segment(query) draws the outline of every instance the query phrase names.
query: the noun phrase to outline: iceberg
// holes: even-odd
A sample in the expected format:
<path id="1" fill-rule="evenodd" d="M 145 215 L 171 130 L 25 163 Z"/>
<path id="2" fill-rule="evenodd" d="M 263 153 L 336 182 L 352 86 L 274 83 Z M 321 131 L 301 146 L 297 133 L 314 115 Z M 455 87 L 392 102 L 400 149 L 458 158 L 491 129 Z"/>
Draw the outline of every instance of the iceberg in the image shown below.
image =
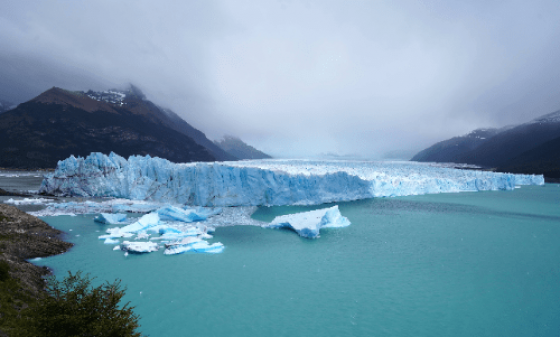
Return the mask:
<path id="1" fill-rule="evenodd" d="M 115 214 L 105 213 L 101 213 L 101 214 L 95 217 L 93 221 L 104 224 L 120 224 L 127 220 L 125 219 L 127 218 L 126 214 L 118 214 L 120 213 Z"/>
<path id="2" fill-rule="evenodd" d="M 132 253 L 147 253 L 154 252 L 159 250 L 159 247 L 157 243 L 151 242 L 136 242 L 124 241 L 121 245 L 121 250 Z"/>
<path id="3" fill-rule="evenodd" d="M 276 217 L 270 224 L 261 225 L 264 228 L 288 228 L 293 230 L 303 237 L 313 239 L 319 237 L 319 232 L 321 228 L 334 227 L 345 227 L 350 225 L 350 221 L 345 217 L 341 215 L 337 205 L 329 208 L 281 216 Z"/>
<path id="4" fill-rule="evenodd" d="M 188 241 L 170 245 L 166 245 L 167 248 L 164 252 L 165 255 L 172 255 L 185 253 L 190 251 L 200 253 L 219 253 L 223 252 L 224 247 L 222 243 L 217 242 L 210 245 L 208 242 L 197 239 L 192 240 Z"/>
<path id="5" fill-rule="evenodd" d="M 161 220 L 178 221 L 188 223 L 199 221 L 204 221 L 210 216 L 215 214 L 215 212 L 201 207 L 194 209 L 190 208 L 182 209 L 177 207 L 171 206 L 167 206 L 161 208 L 157 210 Z"/>
<path id="6" fill-rule="evenodd" d="M 149 239 L 148 242 L 134 241 L 136 242 L 124 241 L 119 248 L 127 252 L 138 253 L 145 253 L 155 251 L 159 249 L 158 244 L 152 241 L 159 240 L 166 245 L 167 249 L 165 253 L 167 255 L 183 253 L 189 251 L 201 253 L 218 253 L 224 250 L 223 244 L 219 243 L 210 244 L 202 239 L 209 239 L 214 238 L 207 233 L 209 227 L 213 232 L 216 228 L 200 223 L 197 225 L 186 225 L 185 223 L 191 222 L 193 213 L 173 206 L 168 206 L 143 216 L 137 221 L 131 224 L 121 227 L 113 227 L 106 230 L 107 234 L 99 236 L 99 239 L 105 240 L 105 244 L 117 244 L 121 243 L 116 239 L 123 237 L 128 238 L 136 235 L 136 240 Z M 159 237 L 151 237 L 147 232 L 159 233 Z M 180 219 L 185 221 L 162 221 L 161 217 L 168 219 L 175 220 Z M 215 214 L 216 210 L 212 210 L 205 214 Z M 198 213 L 197 217 L 202 213 Z"/>
<path id="7" fill-rule="evenodd" d="M 141 217 L 139 220 L 129 225 L 119 228 L 117 232 L 126 233 L 136 233 L 142 231 L 144 231 L 159 225 L 159 215 L 156 213 L 151 213 Z"/>
<path id="8" fill-rule="evenodd" d="M 281 205 L 312 205 L 369 198 L 469 191 L 500 190 L 513 190 L 516 185 L 544 185 L 543 175 L 524 175 L 448 168 L 426 163 L 401 162 L 296 160 L 257 160 L 230 162 L 204 162 L 177 164 L 164 159 L 147 156 L 131 156 L 128 160 L 114 153 L 108 154 L 92 153 L 85 158 L 72 156 L 59 162 L 55 171 L 45 176 L 39 191 L 51 195 L 60 196 L 109 197 L 206 207 Z"/>

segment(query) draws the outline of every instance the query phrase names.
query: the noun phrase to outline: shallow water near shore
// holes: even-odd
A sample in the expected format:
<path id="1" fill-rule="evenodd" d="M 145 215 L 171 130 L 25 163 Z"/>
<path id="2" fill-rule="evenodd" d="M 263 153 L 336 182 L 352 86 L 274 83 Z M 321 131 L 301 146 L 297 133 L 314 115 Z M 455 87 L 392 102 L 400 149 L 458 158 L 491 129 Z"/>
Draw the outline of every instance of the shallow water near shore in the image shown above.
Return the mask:
<path id="1" fill-rule="evenodd" d="M 97 277 L 97 282 L 119 278 L 128 288 L 125 300 L 130 301 L 141 318 L 141 332 L 151 336 L 445 336 L 557 336 L 560 329 L 560 197 L 559 184 L 529 186 L 510 191 L 448 194 L 372 199 L 338 204 L 342 214 L 353 223 L 348 227 L 323 229 L 318 240 L 306 240 L 287 230 L 274 230 L 251 226 L 218 227 L 213 242 L 222 242 L 226 247 L 222 254 L 187 254 L 166 257 L 160 252 L 128 256 L 97 239 L 106 229 L 93 221 L 93 216 L 63 216 L 42 218 L 51 225 L 66 232 L 66 239 L 77 244 L 68 253 L 33 262 L 52 268 L 56 276 L 63 277 L 67 270 L 83 271 Z M 271 221 L 275 216 L 331 206 L 322 205 L 311 207 L 260 207 L 252 217 L 258 220 Z"/>

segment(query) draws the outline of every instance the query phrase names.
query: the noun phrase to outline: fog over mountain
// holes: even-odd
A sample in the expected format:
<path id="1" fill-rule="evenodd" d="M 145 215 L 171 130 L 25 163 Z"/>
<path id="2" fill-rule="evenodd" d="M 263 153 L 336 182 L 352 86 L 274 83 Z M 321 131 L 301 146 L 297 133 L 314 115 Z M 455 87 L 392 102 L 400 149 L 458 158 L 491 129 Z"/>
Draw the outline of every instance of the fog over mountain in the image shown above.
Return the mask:
<path id="1" fill-rule="evenodd" d="M 560 108 L 560 1 L 461 2 L 435 1 L 185 1 L 30 1 L 0 2 L 0 99 L 16 103 L 24 102 L 54 86 L 72 90 L 123 88 L 130 83 L 140 87 L 150 101 L 171 109 L 213 140 L 231 133 L 273 157 L 294 157 L 315 156 L 321 153 L 348 154 L 381 158 L 386 153 L 419 151 L 438 141 L 482 127 L 497 127 L 520 123 Z"/>

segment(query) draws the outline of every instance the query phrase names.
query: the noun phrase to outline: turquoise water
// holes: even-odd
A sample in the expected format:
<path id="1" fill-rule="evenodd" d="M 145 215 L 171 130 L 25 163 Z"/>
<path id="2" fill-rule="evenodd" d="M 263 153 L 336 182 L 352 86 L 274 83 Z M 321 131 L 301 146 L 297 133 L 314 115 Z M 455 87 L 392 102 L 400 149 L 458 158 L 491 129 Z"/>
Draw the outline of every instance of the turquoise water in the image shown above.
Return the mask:
<path id="1" fill-rule="evenodd" d="M 544 187 L 525 187 L 508 192 L 490 192 L 432 195 L 366 200 L 339 204 L 340 210 L 353 224 L 348 227 L 322 230 L 318 240 L 303 240 L 292 231 L 243 226 L 217 228 L 214 241 L 221 241 L 227 247 L 222 254 L 188 254 L 169 256 L 158 253 L 125 256 L 96 238 L 105 228 L 93 222 L 93 216 L 44 218 L 48 223 L 67 232 L 67 239 L 77 244 L 69 253 L 35 262 L 51 267 L 58 277 L 69 271 L 82 270 L 98 277 L 99 281 L 120 278 L 128 287 L 126 298 L 141 316 L 142 333 L 152 336 L 477 336 L 559 336 L 560 329 L 560 185 L 548 184 Z M 259 209 L 252 217 L 269 222 L 274 216 L 318 208 L 314 207 L 271 207 Z"/>

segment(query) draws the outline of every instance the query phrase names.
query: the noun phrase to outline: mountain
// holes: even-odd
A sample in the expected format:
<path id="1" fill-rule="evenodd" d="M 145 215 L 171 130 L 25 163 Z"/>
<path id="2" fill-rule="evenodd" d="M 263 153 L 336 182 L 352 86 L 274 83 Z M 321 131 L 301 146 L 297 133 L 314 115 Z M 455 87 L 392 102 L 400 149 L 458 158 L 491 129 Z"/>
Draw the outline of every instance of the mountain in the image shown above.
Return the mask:
<path id="1" fill-rule="evenodd" d="M 0 167 L 19 168 L 54 168 L 59 160 L 64 159 L 71 155 L 84 156 L 92 152 L 108 153 L 113 151 L 125 157 L 135 154 L 157 156 L 176 162 L 212 161 L 216 159 L 211 150 L 204 147 L 188 135 L 188 127 L 198 131 L 185 122 L 179 124 L 177 115 L 164 111 L 146 99 L 140 91 L 133 87 L 124 92 L 117 91 L 95 92 L 75 92 L 53 87 L 30 101 L 20 104 L 14 109 L 0 114 Z M 168 125 L 175 123 L 173 128 Z"/>
<path id="2" fill-rule="evenodd" d="M 489 139 L 474 150 L 468 152 L 459 158 L 460 162 L 479 165 L 487 167 L 499 167 L 505 165 L 516 157 L 527 151 L 531 150 L 542 144 L 560 136 L 560 110 L 552 113 L 542 116 L 527 123 L 522 124 L 500 133 Z"/>
<path id="3" fill-rule="evenodd" d="M 9 110 L 13 107 L 13 103 L 0 99 L 0 113 L 2 113 Z"/>
<path id="4" fill-rule="evenodd" d="M 437 143 L 415 155 L 412 160 L 421 161 L 453 162 L 473 164 L 508 172 L 543 174 L 550 179 L 556 176 L 560 161 L 559 151 L 560 147 L 560 110 L 539 117 L 529 122 L 515 126 L 498 129 L 482 129 L 491 132 L 481 133 L 479 128 L 466 136 L 458 137 Z"/>
<path id="5" fill-rule="evenodd" d="M 94 100 L 107 102 L 123 106 L 124 105 L 136 113 L 141 114 L 155 123 L 160 122 L 166 126 L 191 138 L 198 144 L 206 148 L 217 161 L 238 160 L 217 146 L 206 137 L 204 133 L 198 130 L 189 124 L 171 110 L 159 107 L 150 101 L 146 99 L 145 95 L 135 86 L 131 85 L 127 91 L 123 91 L 113 90 L 101 92 L 87 91 L 86 95 Z"/>
<path id="6" fill-rule="evenodd" d="M 560 137 L 556 138 L 546 142 L 528 151 L 526 151 L 502 165 L 497 170 L 502 172 L 523 173 L 542 173 L 545 177 L 554 179 L 556 182 L 560 182 Z"/>
<path id="7" fill-rule="evenodd" d="M 452 138 L 444 141 L 439 142 L 426 149 L 419 152 L 410 160 L 414 161 L 435 162 L 459 162 L 460 158 L 466 153 L 477 148 L 484 143 L 490 138 L 496 135 L 501 130 L 493 128 L 488 128 L 486 129 L 478 129 L 473 131 L 466 135 Z"/>
<path id="8" fill-rule="evenodd" d="M 240 139 L 236 137 L 227 135 L 222 139 L 218 141 L 214 141 L 215 144 L 228 153 L 240 159 L 268 159 L 272 157 L 264 153 L 245 143 Z"/>

